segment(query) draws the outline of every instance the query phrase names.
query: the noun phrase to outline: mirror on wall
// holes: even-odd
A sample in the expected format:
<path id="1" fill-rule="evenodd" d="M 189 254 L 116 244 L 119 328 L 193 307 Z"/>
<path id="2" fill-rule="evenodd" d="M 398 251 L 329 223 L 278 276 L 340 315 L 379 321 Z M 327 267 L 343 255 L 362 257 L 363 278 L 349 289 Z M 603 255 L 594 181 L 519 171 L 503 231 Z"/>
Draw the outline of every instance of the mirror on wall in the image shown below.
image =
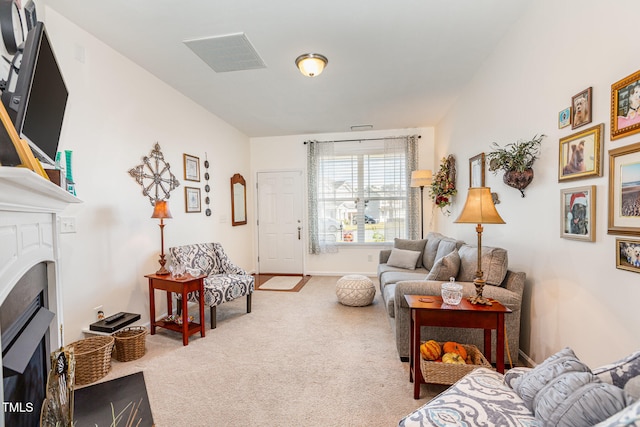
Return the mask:
<path id="1" fill-rule="evenodd" d="M 231 195 L 232 217 L 232 226 L 242 225 L 247 224 L 246 197 L 246 183 L 244 178 L 239 174 L 235 174 L 231 179 Z"/>

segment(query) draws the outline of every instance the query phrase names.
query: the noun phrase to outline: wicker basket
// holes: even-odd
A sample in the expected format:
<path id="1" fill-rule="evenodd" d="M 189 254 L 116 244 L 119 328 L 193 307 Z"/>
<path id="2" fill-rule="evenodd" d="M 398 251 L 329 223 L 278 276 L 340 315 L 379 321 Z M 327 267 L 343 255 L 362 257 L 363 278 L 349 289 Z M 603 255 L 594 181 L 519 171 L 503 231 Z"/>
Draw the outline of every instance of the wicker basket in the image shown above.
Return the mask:
<path id="1" fill-rule="evenodd" d="M 128 362 L 142 357 L 146 352 L 146 340 L 147 330 L 144 326 L 126 328 L 114 334 L 115 342 L 115 346 L 114 355 L 115 359 L 121 362 Z"/>
<path id="2" fill-rule="evenodd" d="M 473 364 L 456 364 L 430 361 L 424 360 L 421 356 L 421 369 L 425 382 L 429 383 L 438 384 L 451 385 L 470 372 L 475 369 L 482 367 L 493 369 L 492 365 L 490 364 L 476 346 L 472 345 L 462 344 Z"/>
<path id="3" fill-rule="evenodd" d="M 76 365 L 75 366 L 75 381 L 76 385 L 82 385 L 92 383 L 103 377 L 109 372 L 111 365 L 111 356 L 114 344 L 114 337 L 110 336 L 98 336 L 77 341 L 70 344 L 69 347 L 73 347 Z"/>

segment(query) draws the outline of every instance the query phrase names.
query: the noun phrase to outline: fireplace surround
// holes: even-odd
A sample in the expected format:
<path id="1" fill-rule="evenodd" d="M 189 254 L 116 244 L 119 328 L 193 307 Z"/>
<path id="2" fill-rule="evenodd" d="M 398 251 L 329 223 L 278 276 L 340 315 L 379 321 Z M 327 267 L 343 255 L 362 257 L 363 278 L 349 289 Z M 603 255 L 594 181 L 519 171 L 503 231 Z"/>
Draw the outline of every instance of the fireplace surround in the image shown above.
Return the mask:
<path id="1" fill-rule="evenodd" d="M 58 216 L 70 203 L 80 203 L 79 199 L 27 169 L 16 167 L 0 167 L 0 306 L 12 295 L 20 292 L 12 292 L 18 285 L 22 286 L 33 270 L 41 271 L 40 276 L 44 276 L 42 291 L 36 291 L 34 301 L 28 301 L 36 306 L 29 318 L 40 318 L 39 323 L 49 325 L 48 329 L 42 343 L 48 342 L 52 350 L 62 345 L 62 337 L 60 328 L 63 323 L 62 296 L 63 284 L 60 279 L 59 263 L 60 255 Z M 29 411 L 29 402 L 8 402 L 8 410 Z M 7 331 L 1 330 L 0 342 L 4 354 Z M 0 394 L 7 413 L 4 389 L 0 382 Z M 42 344 L 38 344 L 39 355 L 34 358 L 42 358 Z M 5 426 L 5 419 L 0 417 L 0 427 Z M 3 359 L 3 383 L 6 367 Z"/>

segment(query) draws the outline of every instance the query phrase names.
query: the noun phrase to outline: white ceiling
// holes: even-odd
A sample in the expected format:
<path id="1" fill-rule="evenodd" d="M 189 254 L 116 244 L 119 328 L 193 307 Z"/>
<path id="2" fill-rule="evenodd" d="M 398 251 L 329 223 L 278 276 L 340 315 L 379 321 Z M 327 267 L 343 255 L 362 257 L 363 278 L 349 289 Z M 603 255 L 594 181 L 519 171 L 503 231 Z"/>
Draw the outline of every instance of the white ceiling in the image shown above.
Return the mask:
<path id="1" fill-rule="evenodd" d="M 433 126 L 438 122 L 509 28 L 516 23 L 530 0 L 139 0 L 80 1 L 76 0 L 41 0 L 52 8 L 205 108 L 251 137 L 349 131 L 352 125 L 372 125 L 374 130 Z M 182 42 L 188 40 L 243 32 L 265 63 L 267 68 L 221 73 L 216 73 Z M 328 57 L 329 63 L 323 74 L 314 78 L 303 77 L 295 67 L 294 59 L 302 53 L 319 53 Z"/>

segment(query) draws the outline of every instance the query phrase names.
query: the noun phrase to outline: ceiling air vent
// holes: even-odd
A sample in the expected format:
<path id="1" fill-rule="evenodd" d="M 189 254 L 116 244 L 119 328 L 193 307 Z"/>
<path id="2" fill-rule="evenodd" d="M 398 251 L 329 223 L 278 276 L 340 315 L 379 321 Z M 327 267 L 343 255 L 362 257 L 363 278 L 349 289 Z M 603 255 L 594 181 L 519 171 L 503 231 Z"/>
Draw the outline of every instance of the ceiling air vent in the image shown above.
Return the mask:
<path id="1" fill-rule="evenodd" d="M 262 68 L 266 68 L 266 66 L 244 33 L 233 34 L 189 40 L 184 41 L 185 45 L 188 47 L 216 72 L 225 72 L 246 70 Z"/>

